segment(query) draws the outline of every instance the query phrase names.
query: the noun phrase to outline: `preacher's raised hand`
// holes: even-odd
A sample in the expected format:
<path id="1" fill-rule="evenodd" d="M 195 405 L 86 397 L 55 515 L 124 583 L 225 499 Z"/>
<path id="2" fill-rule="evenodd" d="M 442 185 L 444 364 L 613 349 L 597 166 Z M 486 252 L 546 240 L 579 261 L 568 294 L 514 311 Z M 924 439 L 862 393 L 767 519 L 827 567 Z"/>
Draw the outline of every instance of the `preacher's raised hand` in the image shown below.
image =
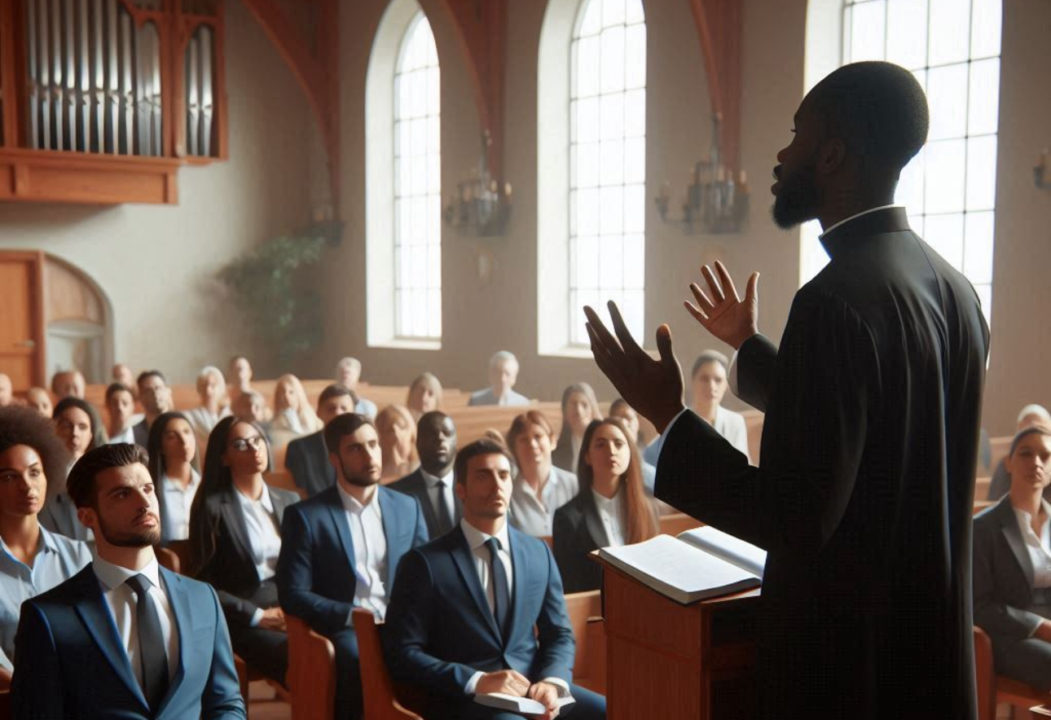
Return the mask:
<path id="1" fill-rule="evenodd" d="M 656 338 L 660 359 L 655 360 L 638 345 L 629 332 L 615 303 L 610 301 L 608 305 L 616 337 L 607 328 L 592 308 L 585 305 L 586 326 L 591 342 L 591 349 L 597 365 L 613 384 L 623 399 L 640 414 L 652 422 L 661 433 L 683 408 L 683 383 L 680 363 L 673 353 L 670 329 L 664 323 L 657 329 Z"/>
<path id="2" fill-rule="evenodd" d="M 736 349 L 746 340 L 757 333 L 758 295 L 757 288 L 759 273 L 754 271 L 748 280 L 743 302 L 726 268 L 720 261 L 715 261 L 715 269 L 718 279 L 709 266 L 703 266 L 701 272 L 707 282 L 711 299 L 696 282 L 689 285 L 696 302 L 696 306 L 689 301 L 684 301 L 685 308 L 697 321 L 717 338 Z"/>

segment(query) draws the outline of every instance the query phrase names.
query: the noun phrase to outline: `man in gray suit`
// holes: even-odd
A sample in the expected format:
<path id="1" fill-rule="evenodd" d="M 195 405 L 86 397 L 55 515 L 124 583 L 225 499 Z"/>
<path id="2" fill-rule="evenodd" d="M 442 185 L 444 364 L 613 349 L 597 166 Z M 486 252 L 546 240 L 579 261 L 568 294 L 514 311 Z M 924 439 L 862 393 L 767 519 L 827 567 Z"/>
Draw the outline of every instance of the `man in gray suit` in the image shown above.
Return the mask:
<path id="1" fill-rule="evenodd" d="M 512 390 L 517 378 L 519 367 L 517 359 L 511 352 L 502 350 L 497 352 L 489 359 L 489 373 L 490 387 L 471 393 L 468 404 L 472 406 L 496 405 L 503 406 L 523 406 L 529 404 L 529 399 L 522 395 Z"/>

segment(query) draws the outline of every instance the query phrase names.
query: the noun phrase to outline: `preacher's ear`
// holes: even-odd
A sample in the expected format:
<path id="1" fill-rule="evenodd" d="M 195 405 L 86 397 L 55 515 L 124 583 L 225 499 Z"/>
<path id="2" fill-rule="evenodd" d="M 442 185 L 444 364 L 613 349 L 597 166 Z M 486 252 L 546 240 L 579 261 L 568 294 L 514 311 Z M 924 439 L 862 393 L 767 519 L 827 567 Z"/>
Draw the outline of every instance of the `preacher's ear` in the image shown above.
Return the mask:
<path id="1" fill-rule="evenodd" d="M 845 162 L 847 154 L 847 149 L 845 141 L 840 138 L 831 138 L 822 142 L 817 154 L 816 163 L 816 171 L 821 174 L 827 175 L 839 170 Z"/>

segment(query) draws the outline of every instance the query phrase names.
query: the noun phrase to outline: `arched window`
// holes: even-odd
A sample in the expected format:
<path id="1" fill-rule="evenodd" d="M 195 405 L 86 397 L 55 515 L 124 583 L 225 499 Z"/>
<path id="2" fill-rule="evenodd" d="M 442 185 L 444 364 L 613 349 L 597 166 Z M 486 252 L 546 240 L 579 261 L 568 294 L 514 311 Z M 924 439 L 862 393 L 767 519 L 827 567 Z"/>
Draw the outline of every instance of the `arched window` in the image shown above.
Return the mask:
<path id="1" fill-rule="evenodd" d="M 991 312 L 1002 0 L 837 0 L 840 23 L 838 65 L 863 60 L 886 60 L 904 66 L 914 74 L 927 93 L 931 118 L 927 145 L 903 170 L 895 200 L 906 206 L 913 229 L 972 282 L 980 298 L 988 322 Z M 808 54 L 828 55 L 830 33 L 814 31 L 830 24 L 819 16 L 830 9 L 828 0 L 811 0 L 808 21 Z M 816 238 L 821 229 L 813 223 L 804 228 L 801 267 L 804 282 L 818 272 L 828 259 Z M 808 62 L 808 88 L 831 69 Z"/>
<path id="2" fill-rule="evenodd" d="M 372 50 L 366 82 L 366 231 L 367 338 L 370 345 L 439 347 L 442 333 L 441 274 L 440 71 L 435 41 L 429 21 L 416 0 L 392 0 L 380 23 Z"/>
<path id="3" fill-rule="evenodd" d="M 588 345 L 581 306 L 600 305 L 610 298 L 616 301 L 636 338 L 643 335 L 645 262 L 646 66 L 646 24 L 641 0 L 584 0 L 578 3 L 550 2 L 540 47 L 538 238 L 540 352 L 556 352 Z"/>

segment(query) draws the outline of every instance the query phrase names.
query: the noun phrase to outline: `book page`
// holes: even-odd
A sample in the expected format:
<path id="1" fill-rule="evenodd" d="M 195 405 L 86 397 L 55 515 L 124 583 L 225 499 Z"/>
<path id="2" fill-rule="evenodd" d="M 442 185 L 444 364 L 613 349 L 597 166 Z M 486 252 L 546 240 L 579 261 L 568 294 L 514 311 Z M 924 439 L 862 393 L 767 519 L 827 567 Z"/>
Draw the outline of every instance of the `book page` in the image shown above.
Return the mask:
<path id="1" fill-rule="evenodd" d="M 627 546 L 603 548 L 598 551 L 601 557 L 658 592 L 683 604 L 757 587 L 760 583 L 757 576 L 692 545 L 667 535 L 659 535 L 647 541 Z"/>
<path id="2" fill-rule="evenodd" d="M 547 710 L 543 704 L 530 698 L 500 693 L 484 693 L 474 695 L 474 701 L 482 705 L 530 715 L 543 715 Z M 559 698 L 555 704 L 559 707 L 563 707 L 576 701 L 570 696 Z"/>
<path id="3" fill-rule="evenodd" d="M 765 550 L 748 542 L 710 526 L 706 526 L 685 531 L 677 535 L 679 539 L 717 556 L 762 579 L 767 554 Z"/>

